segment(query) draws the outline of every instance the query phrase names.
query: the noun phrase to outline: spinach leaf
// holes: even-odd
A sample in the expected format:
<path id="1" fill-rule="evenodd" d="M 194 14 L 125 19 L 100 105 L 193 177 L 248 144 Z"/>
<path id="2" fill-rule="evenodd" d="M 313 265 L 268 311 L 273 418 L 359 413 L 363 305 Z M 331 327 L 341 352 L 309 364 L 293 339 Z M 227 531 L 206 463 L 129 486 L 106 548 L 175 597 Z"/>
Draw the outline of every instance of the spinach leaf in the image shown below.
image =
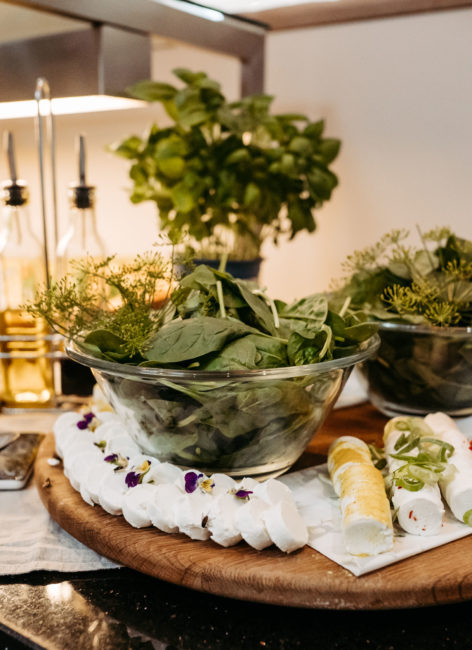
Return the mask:
<path id="1" fill-rule="evenodd" d="M 235 321 L 200 316 L 191 319 L 172 321 L 161 328 L 154 337 L 149 348 L 145 354 L 147 360 L 163 363 L 178 363 L 193 360 L 222 349 L 226 343 L 251 331 L 245 324 Z"/>

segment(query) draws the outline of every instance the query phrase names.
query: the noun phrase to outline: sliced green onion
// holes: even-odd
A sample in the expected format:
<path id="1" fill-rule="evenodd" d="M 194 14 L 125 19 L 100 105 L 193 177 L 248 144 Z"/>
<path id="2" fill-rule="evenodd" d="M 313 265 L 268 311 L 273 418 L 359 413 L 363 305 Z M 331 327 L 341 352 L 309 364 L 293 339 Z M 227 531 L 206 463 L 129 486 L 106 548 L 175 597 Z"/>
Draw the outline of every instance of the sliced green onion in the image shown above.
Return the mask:
<path id="1" fill-rule="evenodd" d="M 437 482 L 438 478 L 435 471 L 427 468 L 411 464 L 409 468 L 409 473 L 411 476 L 428 485 L 433 485 Z"/>
<path id="2" fill-rule="evenodd" d="M 407 489 L 409 491 L 417 491 L 421 490 L 424 486 L 423 482 L 417 479 L 403 478 L 395 479 L 395 484 L 400 487 Z"/>
<path id="3" fill-rule="evenodd" d="M 439 440 L 433 438 L 423 437 L 422 442 L 433 444 L 439 446 L 439 459 L 443 462 L 447 461 L 451 457 L 455 450 L 454 446 L 449 443 Z"/>
<path id="4" fill-rule="evenodd" d="M 467 511 L 466 511 L 463 516 L 463 520 L 465 524 L 472 527 L 472 509 L 471 509 Z"/>

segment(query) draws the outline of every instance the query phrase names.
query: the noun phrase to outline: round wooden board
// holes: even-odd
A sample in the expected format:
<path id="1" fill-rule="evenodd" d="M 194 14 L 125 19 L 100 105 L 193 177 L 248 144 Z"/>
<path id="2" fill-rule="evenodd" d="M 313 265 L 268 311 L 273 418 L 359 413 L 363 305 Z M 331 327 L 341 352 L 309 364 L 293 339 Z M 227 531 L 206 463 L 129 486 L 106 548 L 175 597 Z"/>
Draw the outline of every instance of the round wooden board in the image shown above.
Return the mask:
<path id="1" fill-rule="evenodd" d="M 257 552 L 243 543 L 226 549 L 211 542 L 194 541 L 180 534 L 166 534 L 153 529 L 133 529 L 123 518 L 109 515 L 102 508 L 89 506 L 70 485 L 63 473 L 61 465 L 51 467 L 46 460 L 54 455 L 53 435 L 48 435 L 40 448 L 35 470 L 35 478 L 41 499 L 51 515 L 67 532 L 92 549 L 116 562 L 163 580 L 208 593 L 239 599 L 286 606 L 340 610 L 406 608 L 448 603 L 472 599 L 472 536 L 459 540 L 361 577 L 356 577 L 309 547 L 288 556 L 272 548 Z"/>

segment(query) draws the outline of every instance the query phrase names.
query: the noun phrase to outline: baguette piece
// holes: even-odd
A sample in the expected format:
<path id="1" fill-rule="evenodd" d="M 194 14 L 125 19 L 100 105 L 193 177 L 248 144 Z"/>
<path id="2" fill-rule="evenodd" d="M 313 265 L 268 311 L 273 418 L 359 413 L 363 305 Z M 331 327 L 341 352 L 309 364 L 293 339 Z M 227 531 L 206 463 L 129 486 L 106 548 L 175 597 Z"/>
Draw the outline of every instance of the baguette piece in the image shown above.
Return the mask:
<path id="1" fill-rule="evenodd" d="M 363 556 L 374 555 L 391 550 L 393 546 L 393 530 L 389 502 L 386 495 L 382 473 L 373 466 L 368 446 L 362 441 L 352 436 L 342 436 L 331 445 L 328 455 L 328 468 L 334 488 L 341 501 L 342 526 L 345 547 L 350 554 Z"/>
<path id="2" fill-rule="evenodd" d="M 398 523 L 405 532 L 415 535 L 428 536 L 439 534 L 443 519 L 444 508 L 438 484 L 431 485 L 425 484 L 419 491 L 411 491 L 393 483 L 392 487 L 391 496 L 393 507 L 396 513 Z M 405 464 L 405 461 L 394 458 L 390 455 L 397 453 L 395 447 L 396 442 L 406 431 L 395 428 L 397 423 L 406 421 L 400 416 L 389 421 L 385 427 L 384 438 L 386 456 L 389 472 L 393 473 Z M 411 451 L 410 454 L 414 455 L 416 451 Z"/>
<path id="3" fill-rule="evenodd" d="M 470 447 L 470 441 L 464 436 L 455 423 L 449 416 L 443 413 L 437 413 L 426 415 L 425 421 L 432 429 L 435 437 L 454 446 L 454 451 L 448 462 L 453 466 L 454 470 L 439 481 L 440 489 L 445 500 L 455 517 L 470 526 L 472 525 L 472 451 Z"/>

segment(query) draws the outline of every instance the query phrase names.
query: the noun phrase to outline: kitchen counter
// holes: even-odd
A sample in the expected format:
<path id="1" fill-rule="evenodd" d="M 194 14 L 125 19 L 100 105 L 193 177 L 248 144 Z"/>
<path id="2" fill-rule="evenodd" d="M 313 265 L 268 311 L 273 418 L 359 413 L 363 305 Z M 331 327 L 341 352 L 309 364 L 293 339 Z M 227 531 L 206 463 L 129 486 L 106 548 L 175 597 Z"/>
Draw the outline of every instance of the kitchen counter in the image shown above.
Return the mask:
<path id="1" fill-rule="evenodd" d="M 0 648 L 90 649 L 94 648 L 119 650 L 130 648 L 165 650 L 196 650 L 200 648 L 232 650 L 316 648 L 322 650 L 368 648 L 380 650 L 411 650 L 472 647 L 472 633 L 468 617 L 472 610 L 470 602 L 438 607 L 389 611 L 345 611 L 307 610 L 242 602 L 209 595 L 160 581 L 127 568 L 72 574 L 46 572 L 36 572 L 21 576 L 0 577 Z M 378 437 L 386 419 L 370 407 L 335 410 L 296 467 L 309 466 L 322 461 L 334 429 L 362 433 L 367 418 L 378 423 Z M 370 443 L 379 439 L 375 433 L 363 437 Z"/>
<path id="2" fill-rule="evenodd" d="M 230 600 L 203 594 L 165 583 L 127 569 L 71 575 L 45 572 L 0 579 L 0 647 L 11 650 L 24 647 L 58 649 L 110 649 L 200 650 L 310 649 L 315 647 L 321 650 L 369 648 L 378 650 L 465 649 L 472 646 L 472 632 L 470 626 L 471 603 L 423 609 L 370 612 L 340 612 L 291 609 Z"/>

